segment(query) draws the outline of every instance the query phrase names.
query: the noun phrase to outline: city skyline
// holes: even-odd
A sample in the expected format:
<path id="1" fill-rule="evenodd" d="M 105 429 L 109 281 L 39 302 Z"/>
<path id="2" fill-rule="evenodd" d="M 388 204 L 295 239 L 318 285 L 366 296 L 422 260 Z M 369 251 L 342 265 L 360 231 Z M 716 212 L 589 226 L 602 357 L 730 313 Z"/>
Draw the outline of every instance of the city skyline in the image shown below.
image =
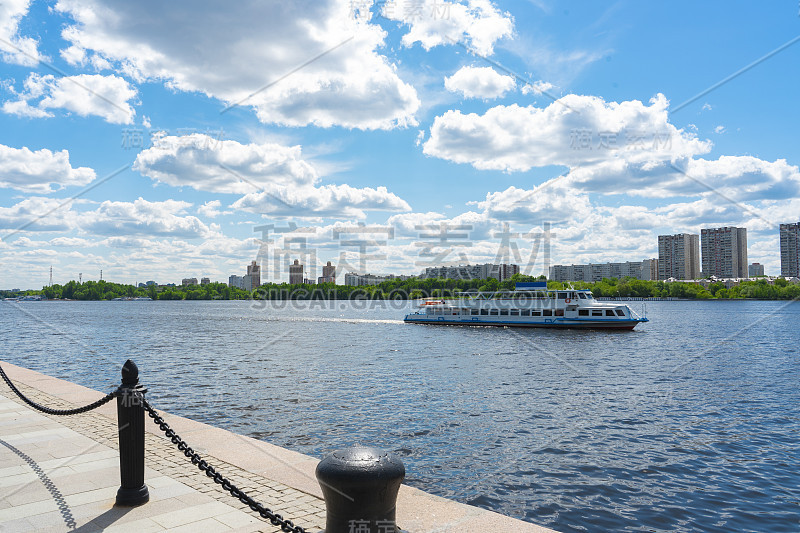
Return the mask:
<path id="1" fill-rule="evenodd" d="M 657 256 L 656 236 L 694 232 L 700 225 L 748 228 L 749 258 L 774 273 L 780 272 L 779 224 L 794 223 L 800 208 L 800 168 L 794 140 L 800 109 L 795 105 L 800 47 L 796 40 L 798 18 L 795 5 L 660 4 L 575 2 L 564 8 L 552 1 L 424 0 L 417 11 L 400 2 L 344 2 L 244 3 L 228 6 L 224 20 L 210 6 L 192 5 L 192 24 L 185 24 L 185 5 L 132 2 L 107 10 L 96 0 L 44 3 L 22 0 L 0 9 L 0 286 L 44 286 L 52 280 L 89 279 L 168 279 L 180 263 L 187 272 L 225 281 L 248 261 L 259 260 L 262 281 L 278 280 L 274 251 L 314 250 L 315 262 L 301 256 L 308 278 L 317 280 L 326 261 L 363 271 L 414 274 L 441 263 L 515 263 L 537 276 L 553 264 L 634 261 Z"/>

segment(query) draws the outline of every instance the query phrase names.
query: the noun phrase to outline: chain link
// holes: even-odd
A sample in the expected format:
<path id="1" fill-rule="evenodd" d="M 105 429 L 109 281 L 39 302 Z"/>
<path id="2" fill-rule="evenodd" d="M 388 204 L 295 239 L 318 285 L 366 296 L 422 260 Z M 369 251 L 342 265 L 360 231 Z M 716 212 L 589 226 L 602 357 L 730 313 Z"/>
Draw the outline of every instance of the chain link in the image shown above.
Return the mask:
<path id="1" fill-rule="evenodd" d="M 289 533 L 307 533 L 305 529 L 296 525 L 290 520 L 286 519 L 257 502 L 243 491 L 234 485 L 205 460 L 179 437 L 175 432 L 145 399 L 141 397 L 142 404 L 149 416 L 171 442 L 196 466 L 210 478 L 243 504 L 247 505 L 254 512 L 260 515 L 263 519 L 268 520 L 275 526 L 280 526 L 282 531 Z"/>
<path id="2" fill-rule="evenodd" d="M 113 392 L 98 400 L 90 404 L 78 408 L 63 410 L 58 410 L 43 406 L 34 402 L 25 396 L 12 382 L 0 365 L 0 375 L 13 392 L 28 405 L 39 411 L 52 415 L 73 415 L 87 412 L 97 408 L 107 403 L 117 396 L 120 392 L 119 388 Z"/>

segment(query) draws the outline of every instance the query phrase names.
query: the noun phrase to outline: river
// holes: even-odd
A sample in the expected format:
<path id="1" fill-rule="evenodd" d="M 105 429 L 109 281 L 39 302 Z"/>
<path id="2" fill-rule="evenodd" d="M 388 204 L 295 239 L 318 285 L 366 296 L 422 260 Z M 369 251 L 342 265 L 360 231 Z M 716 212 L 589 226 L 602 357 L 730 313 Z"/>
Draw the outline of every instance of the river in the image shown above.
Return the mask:
<path id="1" fill-rule="evenodd" d="M 369 443 L 398 453 L 406 464 L 408 484 L 426 491 L 567 532 L 588 531 L 800 531 L 800 302 L 744 301 L 646 302 L 649 321 L 630 332 L 584 331 L 406 325 L 401 320 L 410 307 L 406 303 L 320 302 L 300 306 L 282 302 L 260 305 L 239 301 L 47 302 L 0 303 L 5 360 L 105 392 L 117 385 L 121 365 L 128 357 L 136 361 L 155 407 L 317 457 L 345 445 Z M 643 303 L 630 302 L 638 312 Z"/>

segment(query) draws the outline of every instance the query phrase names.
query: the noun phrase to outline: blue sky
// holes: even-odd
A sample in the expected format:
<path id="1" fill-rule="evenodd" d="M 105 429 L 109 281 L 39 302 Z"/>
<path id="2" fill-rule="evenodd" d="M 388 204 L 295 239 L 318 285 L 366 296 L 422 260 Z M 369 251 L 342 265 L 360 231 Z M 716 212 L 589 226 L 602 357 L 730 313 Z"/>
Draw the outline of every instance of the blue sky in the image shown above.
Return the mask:
<path id="1" fill-rule="evenodd" d="M 310 267 L 331 260 L 343 270 L 415 274 L 428 265 L 507 260 L 536 275 L 544 270 L 543 227 L 551 224 L 551 263 L 570 263 L 639 260 L 657 256 L 657 235 L 730 225 L 749 228 L 749 260 L 766 264 L 768 273 L 779 273 L 778 224 L 800 220 L 800 177 L 797 147 L 800 11 L 796 2 L 752 3 L 555 2 L 551 1 L 247 2 L 223 6 L 215 2 L 134 3 L 112 9 L 95 0 L 3 0 L 0 11 L 0 289 L 46 285 L 51 265 L 57 284 L 79 277 L 131 283 L 153 279 L 163 283 L 204 276 L 223 281 L 258 259 L 268 280 L 288 280 L 286 261 L 299 258 Z M 253 228 L 273 225 L 267 238 Z"/>

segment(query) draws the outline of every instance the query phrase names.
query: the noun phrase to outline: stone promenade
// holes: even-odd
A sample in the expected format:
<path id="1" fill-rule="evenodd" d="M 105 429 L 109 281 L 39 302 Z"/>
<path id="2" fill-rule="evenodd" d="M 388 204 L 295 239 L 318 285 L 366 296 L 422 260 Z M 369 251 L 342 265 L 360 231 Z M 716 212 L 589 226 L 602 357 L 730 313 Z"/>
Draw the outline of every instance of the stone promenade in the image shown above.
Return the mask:
<path id="1" fill-rule="evenodd" d="M 150 491 L 150 501 L 143 506 L 131 508 L 113 506 L 119 483 L 119 463 L 115 401 L 86 414 L 52 417 L 29 408 L 3 382 L 0 386 L 0 532 L 136 532 L 277 532 L 281 530 L 258 517 L 193 466 L 147 417 L 145 481 Z M 317 459 L 186 419 L 162 413 L 169 425 L 222 474 L 262 504 L 313 533 L 324 528 L 325 508 L 314 474 Z M 398 501 L 398 523 L 408 533 L 549 532 L 545 528 L 451 501 L 403 485 Z M 35 402 L 57 409 L 68 409 L 97 400 L 102 393 L 3 362 L 5 371 L 23 393 Z"/>

